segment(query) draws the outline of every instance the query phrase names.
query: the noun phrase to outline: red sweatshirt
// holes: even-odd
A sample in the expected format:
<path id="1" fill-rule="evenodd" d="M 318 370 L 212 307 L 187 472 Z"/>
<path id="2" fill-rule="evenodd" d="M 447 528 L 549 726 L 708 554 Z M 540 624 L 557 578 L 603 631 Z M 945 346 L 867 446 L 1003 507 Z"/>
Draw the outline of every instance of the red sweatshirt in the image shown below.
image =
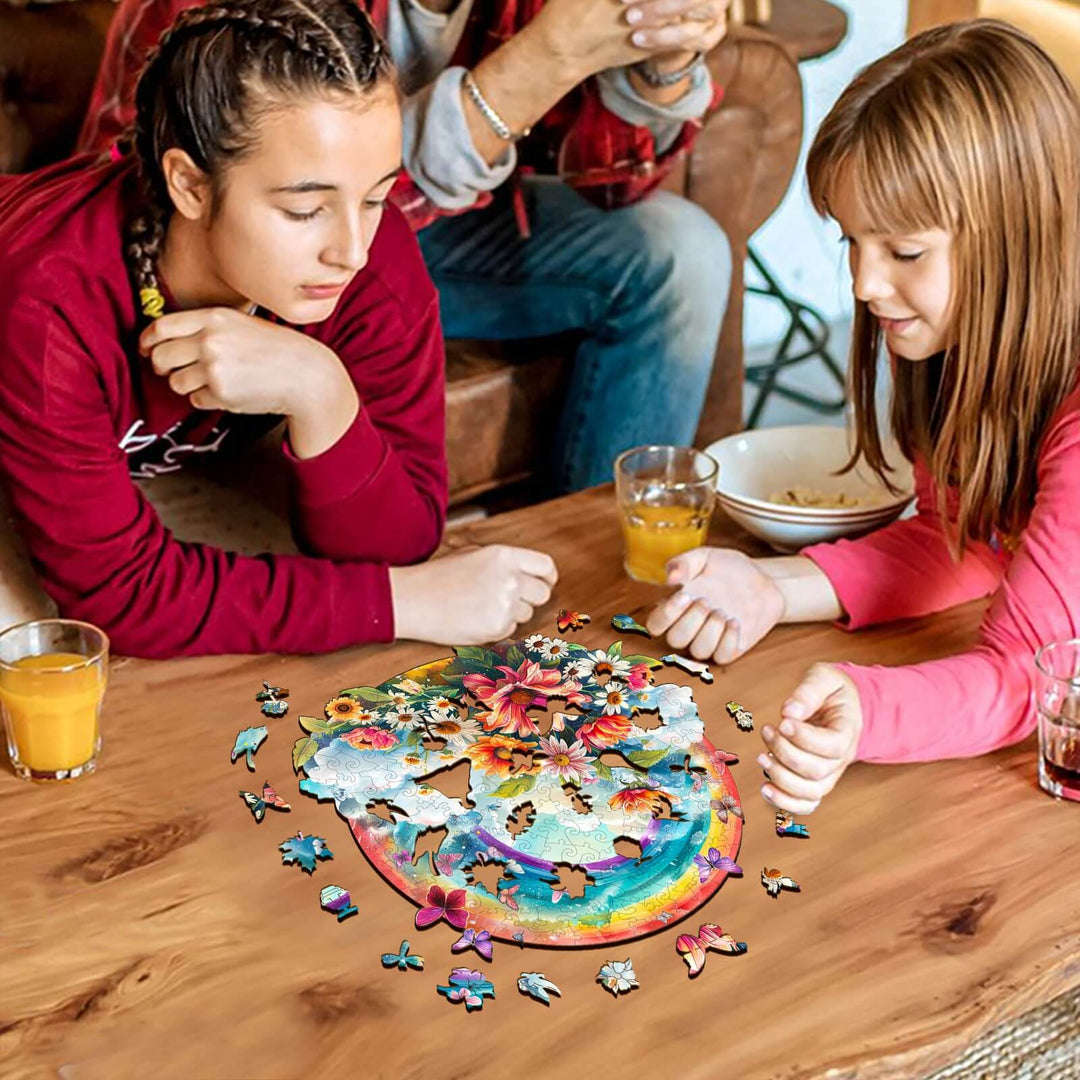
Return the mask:
<path id="1" fill-rule="evenodd" d="M 176 470 L 189 453 L 211 453 L 270 429 L 277 420 L 195 410 L 137 352 L 138 333 L 144 327 L 122 252 L 122 226 L 133 211 L 133 165 L 129 162 L 89 167 L 84 157 L 0 185 L 0 477 L 40 579 L 65 615 L 93 622 L 110 634 L 116 652 L 146 657 L 241 652 L 317 652 L 394 637 L 388 565 L 421 561 L 437 547 L 445 519 L 447 479 L 444 442 L 444 357 L 436 294 L 411 231 L 398 211 L 388 206 L 363 270 L 354 279 L 329 320 L 297 329 L 328 345 L 346 366 L 362 401 L 357 418 L 336 444 L 315 458 L 298 460 L 285 448 L 281 467 L 291 488 L 293 531 L 303 555 L 244 556 L 176 539 L 166 530 L 131 477 Z"/>

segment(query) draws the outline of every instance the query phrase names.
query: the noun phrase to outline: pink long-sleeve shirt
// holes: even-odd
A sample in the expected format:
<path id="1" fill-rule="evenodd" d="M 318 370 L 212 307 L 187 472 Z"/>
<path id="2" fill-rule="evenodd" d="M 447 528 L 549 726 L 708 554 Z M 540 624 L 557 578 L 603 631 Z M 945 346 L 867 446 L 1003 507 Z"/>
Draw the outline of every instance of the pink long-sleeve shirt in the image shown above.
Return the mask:
<path id="1" fill-rule="evenodd" d="M 967 652 L 943 659 L 900 667 L 839 665 L 857 685 L 865 723 L 858 749 L 858 759 L 874 762 L 903 762 L 974 756 L 1024 739 L 1035 729 L 1036 715 L 1032 690 L 1035 649 L 1048 642 L 1080 636 L 1080 392 L 1073 391 L 1052 420 L 1039 457 L 1036 502 L 1014 553 L 984 544 L 969 545 L 960 563 L 952 560 L 947 547 L 929 475 L 923 465 L 916 463 L 917 515 L 859 539 L 812 546 L 802 551 L 828 576 L 847 614 L 841 625 L 852 630 L 877 623 L 922 616 L 993 594 L 994 598 L 980 627 L 977 643 Z"/>

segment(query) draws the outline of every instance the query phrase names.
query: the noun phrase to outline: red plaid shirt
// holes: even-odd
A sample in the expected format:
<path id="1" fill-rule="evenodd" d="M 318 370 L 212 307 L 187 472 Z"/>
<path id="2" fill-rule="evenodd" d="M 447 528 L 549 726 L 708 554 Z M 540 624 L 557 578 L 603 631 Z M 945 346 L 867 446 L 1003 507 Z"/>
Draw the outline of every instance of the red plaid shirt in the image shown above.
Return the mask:
<path id="1" fill-rule="evenodd" d="M 592 78 L 563 98 L 518 146 L 520 165 L 544 174 L 556 173 L 596 204 L 609 208 L 637 201 L 657 187 L 680 155 L 692 145 L 702 122 L 688 121 L 673 145 L 658 157 L 652 134 L 646 127 L 630 125 L 603 106 Z M 106 151 L 134 119 L 134 87 L 146 55 L 182 10 L 195 6 L 200 0 L 121 0 L 109 30 L 104 56 L 78 143 L 80 151 Z M 523 28 L 536 15 L 545 0 L 476 0 L 450 65 L 471 68 Z M 416 231 L 449 212 L 437 206 L 403 172 L 391 195 Z M 359 0 L 384 34 L 389 0 Z M 469 210 L 490 203 L 491 194 L 484 191 Z M 715 86 L 711 108 L 718 106 L 722 92 Z"/>

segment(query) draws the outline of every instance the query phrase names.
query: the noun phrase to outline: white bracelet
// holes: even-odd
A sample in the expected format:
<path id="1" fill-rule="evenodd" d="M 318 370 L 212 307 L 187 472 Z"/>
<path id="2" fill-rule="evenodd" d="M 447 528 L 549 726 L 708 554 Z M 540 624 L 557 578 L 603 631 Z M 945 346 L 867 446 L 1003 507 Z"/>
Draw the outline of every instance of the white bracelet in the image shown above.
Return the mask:
<path id="1" fill-rule="evenodd" d="M 531 129 L 527 128 L 519 135 L 515 135 L 503 119 L 492 107 L 484 97 L 475 82 L 470 72 L 466 71 L 463 78 L 463 86 L 470 99 L 498 137 L 507 142 L 513 142 L 528 135 Z"/>

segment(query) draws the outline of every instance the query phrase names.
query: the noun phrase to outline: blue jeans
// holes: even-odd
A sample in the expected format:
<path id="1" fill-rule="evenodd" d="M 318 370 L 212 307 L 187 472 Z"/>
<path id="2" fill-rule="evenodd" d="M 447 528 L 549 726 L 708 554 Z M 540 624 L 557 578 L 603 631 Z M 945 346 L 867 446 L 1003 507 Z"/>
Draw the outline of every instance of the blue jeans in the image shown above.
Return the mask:
<path id="1" fill-rule="evenodd" d="M 692 444 L 700 415 L 730 287 L 731 255 L 726 235 L 706 212 L 683 198 L 660 190 L 638 204 L 610 211 L 600 210 L 563 183 L 549 178 L 530 178 L 523 185 L 533 235 L 527 241 L 519 236 L 508 189 L 502 189 L 490 207 L 437 221 L 418 234 L 425 261 L 440 294 L 443 328 L 447 337 L 492 340 L 520 339 L 573 331 L 583 332 L 554 443 L 553 490 L 565 492 L 612 480 L 614 458 L 625 449 L 645 443 Z"/>

